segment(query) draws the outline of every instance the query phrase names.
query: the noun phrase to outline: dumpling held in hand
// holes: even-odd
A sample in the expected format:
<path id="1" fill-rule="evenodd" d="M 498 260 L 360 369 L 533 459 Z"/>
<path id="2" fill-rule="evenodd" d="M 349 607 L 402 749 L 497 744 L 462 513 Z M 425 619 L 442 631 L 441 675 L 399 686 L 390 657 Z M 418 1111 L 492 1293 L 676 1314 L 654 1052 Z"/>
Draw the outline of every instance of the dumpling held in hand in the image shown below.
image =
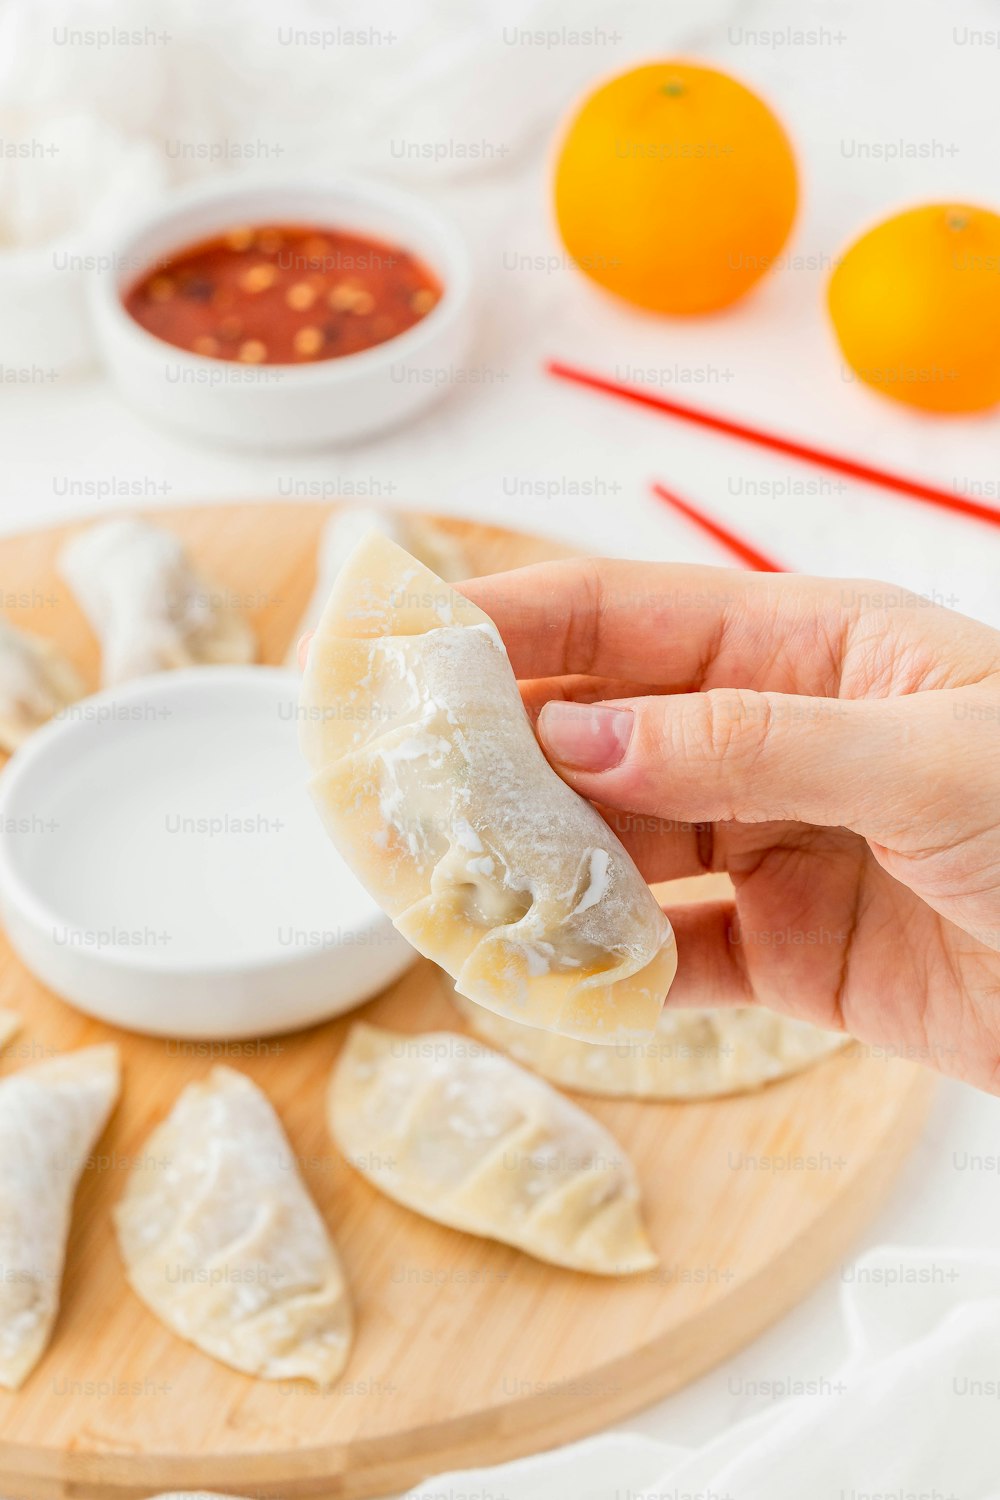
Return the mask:
<path id="1" fill-rule="evenodd" d="M 301 743 L 314 773 L 312 790 L 339 851 L 414 946 L 452 974 L 460 993 L 501 1015 L 582 1039 L 610 1044 L 652 1032 L 677 965 L 672 928 L 624 848 L 592 805 L 569 788 L 548 765 L 531 729 L 501 638 L 489 617 L 392 542 L 375 533 L 363 539 L 341 570 L 309 651 L 302 692 Z"/>

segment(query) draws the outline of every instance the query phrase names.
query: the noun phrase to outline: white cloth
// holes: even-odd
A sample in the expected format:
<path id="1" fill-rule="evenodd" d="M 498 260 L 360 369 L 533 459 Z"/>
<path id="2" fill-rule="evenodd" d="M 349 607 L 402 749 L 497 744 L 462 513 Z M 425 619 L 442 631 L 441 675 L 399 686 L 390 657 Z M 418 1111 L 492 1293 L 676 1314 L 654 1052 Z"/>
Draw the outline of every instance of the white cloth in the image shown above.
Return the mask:
<path id="1" fill-rule="evenodd" d="M 849 1354 L 836 1370 L 696 1448 L 673 1446 L 636 1436 L 608 1436 L 502 1466 L 441 1476 L 413 1487 L 404 1500 L 466 1500 L 470 1496 L 503 1496 L 505 1500 L 732 1500 L 999 1500 L 1000 1494 L 1000 1256 L 988 1252 L 926 1251 L 880 1246 L 845 1269 L 841 1303 Z"/>
<path id="2" fill-rule="evenodd" d="M 0 121 L 36 122 L 69 110 L 92 111 L 122 134 L 152 141 L 166 154 L 175 181 L 227 169 L 288 170 L 291 165 L 365 167 L 405 178 L 466 176 L 506 168 L 547 130 L 590 80 L 636 58 L 689 47 L 705 25 L 726 15 L 729 0 L 699 0 L 697 11 L 651 4 L 644 0 L 478 0 L 355 0 L 202 0 L 6 0 L 0 19 Z"/>

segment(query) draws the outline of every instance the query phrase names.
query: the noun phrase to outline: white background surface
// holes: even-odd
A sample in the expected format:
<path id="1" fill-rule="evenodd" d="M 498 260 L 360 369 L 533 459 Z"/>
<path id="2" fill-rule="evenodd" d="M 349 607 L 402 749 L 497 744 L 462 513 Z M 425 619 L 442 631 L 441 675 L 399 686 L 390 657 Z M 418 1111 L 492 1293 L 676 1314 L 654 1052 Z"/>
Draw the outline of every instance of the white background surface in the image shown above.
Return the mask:
<path id="1" fill-rule="evenodd" d="M 587 6 L 559 18 L 567 26 L 598 17 L 624 35 L 609 47 L 511 48 L 499 32 L 506 20 L 532 25 L 530 4 L 509 15 L 484 4 L 472 28 L 473 86 L 458 94 L 451 124 L 421 122 L 424 137 L 512 142 L 484 173 L 422 173 L 424 190 L 462 224 L 476 253 L 481 301 L 480 335 L 466 382 L 414 425 L 357 449 L 319 456 L 260 459 L 192 447 L 132 415 L 99 375 L 5 384 L 0 392 L 0 525 L 7 531 L 121 504 L 136 509 L 167 503 L 358 492 L 381 503 L 432 508 L 524 526 L 605 552 L 721 563 L 719 551 L 648 496 L 648 480 L 655 475 L 801 571 L 886 577 L 1000 626 L 1000 533 L 553 382 L 540 371 L 546 354 L 614 373 L 643 370 L 651 381 L 725 411 L 984 498 L 1000 500 L 1000 418 L 931 420 L 881 399 L 846 377 L 827 325 L 822 299 L 832 257 L 871 219 L 917 200 L 969 198 L 997 206 L 1000 48 L 961 40 L 966 27 L 998 29 L 1000 14 L 984 0 L 954 0 L 948 5 L 853 0 L 806 8 L 785 3 L 693 5 Z M 725 316 L 685 323 L 650 320 L 608 302 L 562 261 L 548 221 L 546 131 L 586 77 L 657 49 L 685 52 L 734 70 L 770 98 L 789 127 L 802 166 L 804 203 L 787 262 L 750 300 Z M 1000 1159 L 1000 1105 L 943 1083 L 925 1136 L 864 1242 L 995 1246 L 1000 1232 L 1000 1173 L 967 1164 L 968 1153 Z M 801 1307 L 737 1359 L 627 1426 L 688 1444 L 768 1402 L 749 1382 L 810 1379 L 831 1370 L 839 1355 L 833 1276 Z M 446 5 L 423 6 L 438 19 L 428 44 L 443 50 L 469 35 L 470 15 Z M 413 177 L 375 132 L 367 166 L 412 184 Z M 285 48 L 267 85 L 287 90 L 297 59 Z M 396 15 L 403 42 L 420 53 L 419 26 Z M 797 43 L 788 30 L 808 28 L 814 38 Z"/>

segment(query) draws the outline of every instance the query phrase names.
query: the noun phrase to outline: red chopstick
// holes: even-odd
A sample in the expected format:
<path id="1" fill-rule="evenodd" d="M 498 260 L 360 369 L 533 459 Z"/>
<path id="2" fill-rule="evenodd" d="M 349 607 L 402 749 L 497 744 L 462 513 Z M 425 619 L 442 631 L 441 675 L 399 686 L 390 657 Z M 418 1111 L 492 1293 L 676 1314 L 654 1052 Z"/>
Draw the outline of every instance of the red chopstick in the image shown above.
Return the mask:
<path id="1" fill-rule="evenodd" d="M 873 484 L 917 500 L 1000 527 L 1000 510 L 920 481 L 903 476 L 724 417 L 707 412 L 681 402 L 584 371 L 557 361 L 549 361 L 545 367 L 550 374 L 663 412 L 690 422 L 846 475 L 854 479 Z"/>
<path id="2" fill-rule="evenodd" d="M 654 493 L 708 534 L 717 540 L 733 555 L 751 569 L 763 572 L 779 573 L 790 571 L 717 521 L 665 488 L 662 484 L 655 482 L 652 487 Z"/>

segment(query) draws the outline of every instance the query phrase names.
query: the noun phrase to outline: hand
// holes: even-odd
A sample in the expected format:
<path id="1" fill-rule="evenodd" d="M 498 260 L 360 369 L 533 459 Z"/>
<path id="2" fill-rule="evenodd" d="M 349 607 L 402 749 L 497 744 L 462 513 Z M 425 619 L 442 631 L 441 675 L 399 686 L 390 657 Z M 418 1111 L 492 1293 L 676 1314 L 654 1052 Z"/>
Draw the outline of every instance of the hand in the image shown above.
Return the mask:
<path id="1" fill-rule="evenodd" d="M 678 937 L 679 966 L 669 1003 L 684 1006 L 757 1003 L 920 1059 L 993 1092 L 1000 1092 L 1000 632 L 888 585 L 660 564 L 584 560 L 536 566 L 464 584 L 462 590 L 494 619 L 503 636 L 544 750 L 561 777 L 600 807 L 650 883 L 721 869 L 733 879 L 734 900 L 667 908 Z"/>

